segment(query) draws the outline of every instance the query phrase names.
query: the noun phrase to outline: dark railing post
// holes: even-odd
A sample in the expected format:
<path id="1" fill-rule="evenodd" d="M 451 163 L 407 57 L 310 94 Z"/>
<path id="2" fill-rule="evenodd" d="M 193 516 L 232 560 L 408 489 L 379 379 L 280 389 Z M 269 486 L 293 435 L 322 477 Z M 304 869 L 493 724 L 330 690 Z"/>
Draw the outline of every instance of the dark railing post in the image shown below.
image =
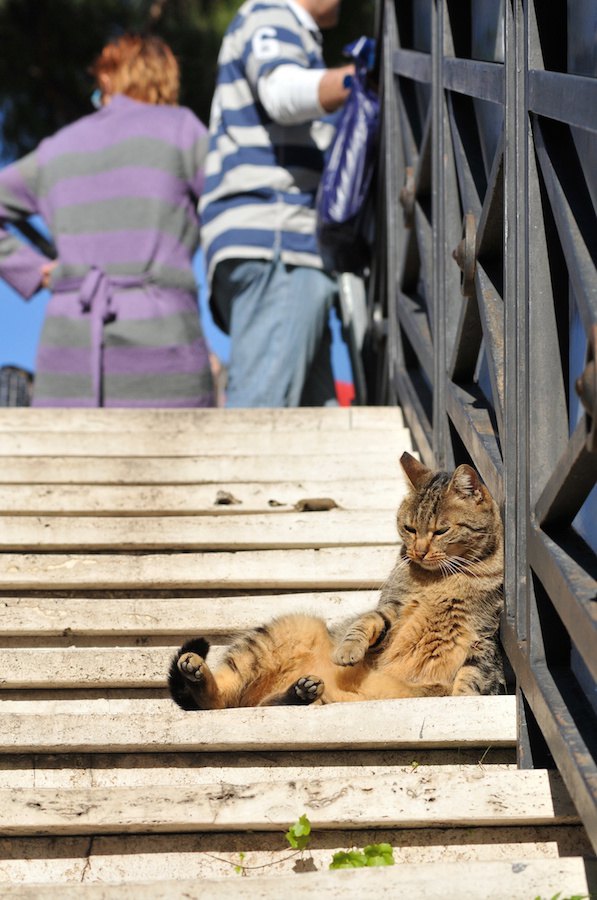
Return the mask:
<path id="1" fill-rule="evenodd" d="M 380 172 L 380 202 L 384 212 L 382 230 L 385 236 L 385 246 L 380 249 L 385 266 L 381 280 L 387 305 L 387 319 L 388 323 L 387 350 L 388 380 L 393 392 L 398 366 L 404 366 L 402 351 L 398 338 L 398 326 L 396 316 L 396 297 L 398 282 L 398 263 L 397 259 L 399 206 L 395 201 L 401 186 L 399 180 L 401 172 L 400 135 L 396 97 L 394 89 L 393 52 L 397 44 L 397 29 L 394 5 L 389 3 L 385 11 L 378 14 L 379 23 L 382 28 L 381 81 L 383 99 Z"/>
<path id="2" fill-rule="evenodd" d="M 446 408 L 446 237 L 445 202 L 446 194 L 446 155 L 443 74 L 443 63 L 445 51 L 445 0 L 433 0 L 432 29 L 432 201 L 431 209 L 433 238 L 432 267 L 432 308 L 434 365 L 433 370 L 433 450 L 438 467 L 447 468 L 452 454 L 448 452 Z"/>
<path id="3" fill-rule="evenodd" d="M 529 265 L 528 230 L 529 188 L 528 179 L 529 141 L 527 92 L 528 40 L 527 18 L 522 0 L 506 0 L 504 26 L 505 49 L 504 168 L 504 256 L 505 394 L 504 431 L 510 437 L 503 446 L 504 466 L 504 518 L 508 526 L 508 538 L 505 545 L 505 620 L 508 626 L 502 634 L 508 654 L 512 658 L 519 652 L 523 658 L 530 652 L 532 630 L 529 573 L 526 548 L 529 513 L 529 375 L 527 366 L 529 345 Z M 517 684 L 518 762 L 521 767 L 532 767 L 539 762 L 536 749 L 540 733 L 521 687 Z"/>

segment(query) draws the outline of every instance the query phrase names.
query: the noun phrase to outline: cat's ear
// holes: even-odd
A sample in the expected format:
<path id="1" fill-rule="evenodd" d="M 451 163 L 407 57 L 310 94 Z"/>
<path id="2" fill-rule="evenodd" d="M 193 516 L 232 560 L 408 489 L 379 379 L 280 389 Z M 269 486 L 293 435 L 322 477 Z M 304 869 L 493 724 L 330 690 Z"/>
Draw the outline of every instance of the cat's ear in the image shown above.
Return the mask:
<path id="1" fill-rule="evenodd" d="M 475 469 L 468 465 L 464 464 L 458 467 L 454 472 L 447 490 L 452 491 L 463 497 L 473 499 L 478 503 L 482 501 L 484 497 L 483 483 Z"/>
<path id="2" fill-rule="evenodd" d="M 409 481 L 415 489 L 419 489 L 425 481 L 429 480 L 432 475 L 432 471 L 425 466 L 409 453 L 405 451 L 400 458 L 401 465 Z"/>

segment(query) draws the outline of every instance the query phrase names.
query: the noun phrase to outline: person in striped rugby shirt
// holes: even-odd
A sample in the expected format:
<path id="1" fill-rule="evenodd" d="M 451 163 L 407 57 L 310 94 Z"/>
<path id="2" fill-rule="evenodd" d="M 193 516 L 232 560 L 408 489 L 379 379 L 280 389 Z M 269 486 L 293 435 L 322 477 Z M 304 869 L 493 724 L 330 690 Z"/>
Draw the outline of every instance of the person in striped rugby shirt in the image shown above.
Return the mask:
<path id="1" fill-rule="evenodd" d="M 190 407 L 215 405 L 207 347 L 200 323 L 192 260 L 199 243 L 198 199 L 202 191 L 208 142 L 207 129 L 190 110 L 178 106 L 179 66 L 168 45 L 158 38 L 125 35 L 105 47 L 92 67 L 101 95 L 101 108 L 43 141 L 35 151 L 0 171 L 0 275 L 27 300 L 45 285 L 51 292 L 37 354 L 33 402 L 35 406 Z M 2 225 L 32 214 L 40 214 L 50 231 L 58 251 L 53 263 Z"/>
<path id="2" fill-rule="evenodd" d="M 328 70 L 323 61 L 320 30 L 337 24 L 341 0 L 246 0 L 229 26 L 219 54 L 217 83 L 210 118 L 210 145 L 206 168 L 206 183 L 200 203 L 203 242 L 211 291 L 210 303 L 215 319 L 231 336 L 231 354 L 228 374 L 227 405 L 232 407 L 333 405 L 337 403 L 331 366 L 328 315 L 337 291 L 335 280 L 324 269 L 316 244 L 315 198 L 323 167 L 324 150 L 331 140 L 334 128 L 323 119 L 341 106 L 350 92 L 345 79 L 354 71 L 352 65 Z"/>

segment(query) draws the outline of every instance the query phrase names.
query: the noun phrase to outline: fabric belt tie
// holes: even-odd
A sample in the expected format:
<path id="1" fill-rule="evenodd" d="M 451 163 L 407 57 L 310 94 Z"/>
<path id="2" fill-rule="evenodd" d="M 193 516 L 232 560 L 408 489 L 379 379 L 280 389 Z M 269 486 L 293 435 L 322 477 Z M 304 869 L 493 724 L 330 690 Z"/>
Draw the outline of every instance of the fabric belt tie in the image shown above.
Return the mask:
<path id="1" fill-rule="evenodd" d="M 93 394 L 96 407 L 102 405 L 103 337 L 103 326 L 117 319 L 117 314 L 112 302 L 114 289 L 142 287 L 148 283 L 148 277 L 143 275 L 125 276 L 108 275 L 98 267 L 92 267 L 82 278 L 65 278 L 50 286 L 53 292 L 72 292 L 77 291 L 82 313 L 90 315 L 91 337 L 91 349 L 90 358 Z"/>

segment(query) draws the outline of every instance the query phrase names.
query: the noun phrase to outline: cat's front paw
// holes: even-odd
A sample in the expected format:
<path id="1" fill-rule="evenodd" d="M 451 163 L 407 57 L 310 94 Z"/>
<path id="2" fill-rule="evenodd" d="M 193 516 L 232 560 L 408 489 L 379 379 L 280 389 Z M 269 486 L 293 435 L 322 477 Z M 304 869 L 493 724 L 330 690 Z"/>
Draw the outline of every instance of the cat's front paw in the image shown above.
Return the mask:
<path id="1" fill-rule="evenodd" d="M 311 704 L 321 696 L 324 690 L 324 682 L 319 678 L 315 676 L 305 676 L 298 679 L 294 686 L 294 690 L 297 698 L 300 703 Z"/>
<path id="2" fill-rule="evenodd" d="M 196 684 L 200 682 L 204 677 L 205 660 L 197 654 L 192 652 L 182 653 L 177 662 L 177 666 L 182 675 L 188 680 Z"/>
<path id="3" fill-rule="evenodd" d="M 355 640 L 344 640 L 334 652 L 332 657 L 335 664 L 342 666 L 352 666 L 364 659 L 367 648 L 362 646 L 362 642 Z"/>

